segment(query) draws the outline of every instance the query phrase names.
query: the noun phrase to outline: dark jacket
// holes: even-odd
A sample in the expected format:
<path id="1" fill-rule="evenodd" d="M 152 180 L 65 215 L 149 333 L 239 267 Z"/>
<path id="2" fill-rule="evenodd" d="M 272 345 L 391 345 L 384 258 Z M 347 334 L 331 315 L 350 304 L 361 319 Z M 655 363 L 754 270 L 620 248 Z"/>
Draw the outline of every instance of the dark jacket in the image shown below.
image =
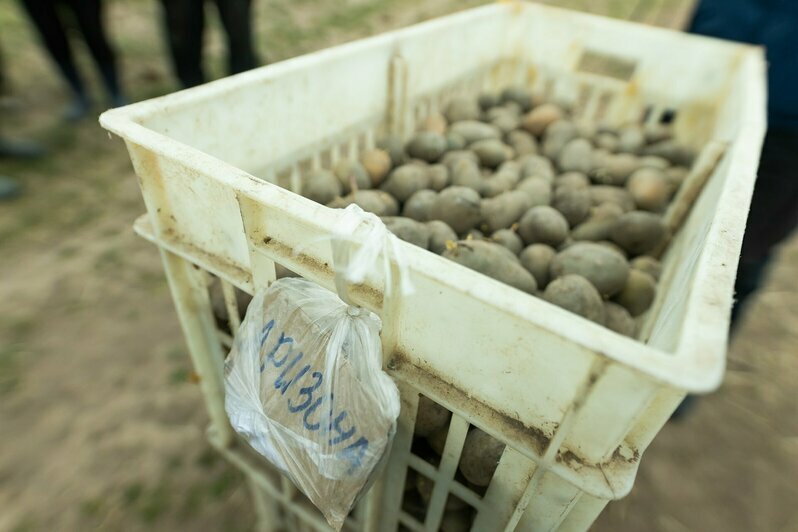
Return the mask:
<path id="1" fill-rule="evenodd" d="M 689 31 L 698 34 L 765 46 L 769 65 L 768 74 L 768 104 L 769 124 L 771 128 L 798 130 L 798 0 L 701 0 Z"/>

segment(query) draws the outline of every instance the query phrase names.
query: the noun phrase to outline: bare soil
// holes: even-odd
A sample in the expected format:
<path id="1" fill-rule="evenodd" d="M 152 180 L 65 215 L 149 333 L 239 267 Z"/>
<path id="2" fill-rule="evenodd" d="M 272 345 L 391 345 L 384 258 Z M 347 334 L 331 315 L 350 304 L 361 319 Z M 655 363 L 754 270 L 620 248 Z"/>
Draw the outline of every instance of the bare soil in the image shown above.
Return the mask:
<path id="1" fill-rule="evenodd" d="M 132 234 L 131 223 L 144 209 L 123 143 L 109 138 L 92 117 L 76 125 L 66 125 L 57 117 L 65 100 L 64 91 L 14 2 L 0 6 L 0 36 L 14 91 L 0 108 L 2 134 L 40 139 L 51 149 L 48 158 L 34 162 L 0 160 L 0 174 L 15 176 L 25 187 L 24 197 L 0 207 L 0 530 L 252 530 L 254 515 L 243 479 L 211 450 L 203 438 L 207 421 L 155 248 Z M 781 252 L 765 288 L 754 300 L 732 344 L 726 382 L 717 393 L 700 401 L 689 418 L 666 426 L 644 457 L 632 495 L 608 506 L 594 530 L 719 531 L 798 531 L 798 415 L 796 402 L 798 326 L 798 240 L 793 239 Z M 320 0 L 256 1 L 258 45 L 272 61 L 481 3 L 476 1 Z M 157 4 L 118 0 L 108 3 L 111 28 L 123 58 L 125 83 L 135 101 L 174 90 L 160 37 Z M 214 18 L 207 44 L 209 72 L 220 75 L 224 61 L 224 42 Z M 628 2 L 605 0 L 588 6 L 616 16 L 629 16 Z M 94 72 L 85 50 L 77 50 L 85 72 Z M 587 1 L 568 4 L 585 8 Z"/>

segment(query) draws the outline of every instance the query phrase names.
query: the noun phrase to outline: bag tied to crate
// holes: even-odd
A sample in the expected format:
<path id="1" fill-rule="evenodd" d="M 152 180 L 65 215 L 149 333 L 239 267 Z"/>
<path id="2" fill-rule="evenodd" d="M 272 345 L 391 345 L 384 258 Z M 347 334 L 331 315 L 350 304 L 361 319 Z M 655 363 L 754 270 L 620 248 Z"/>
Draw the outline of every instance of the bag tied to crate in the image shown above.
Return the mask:
<path id="1" fill-rule="evenodd" d="M 257 451 L 290 478 L 296 485 L 321 511 L 331 526 L 338 530 L 359 496 L 369 486 L 372 473 L 389 448 L 395 431 L 400 405 L 398 390 L 392 380 L 382 371 L 381 324 L 379 317 L 365 309 L 349 304 L 345 286 L 363 281 L 367 273 L 377 265 L 379 256 L 393 255 L 400 268 L 400 291 L 411 291 L 395 240 L 378 218 L 352 206 L 346 210 L 332 242 L 336 269 L 336 286 L 341 296 L 302 278 L 284 278 L 257 292 L 249 307 L 225 366 L 225 407 L 233 428 Z M 390 262 L 384 258 L 386 291 L 390 284 Z M 360 234 L 356 251 L 350 240 L 355 233 Z"/>

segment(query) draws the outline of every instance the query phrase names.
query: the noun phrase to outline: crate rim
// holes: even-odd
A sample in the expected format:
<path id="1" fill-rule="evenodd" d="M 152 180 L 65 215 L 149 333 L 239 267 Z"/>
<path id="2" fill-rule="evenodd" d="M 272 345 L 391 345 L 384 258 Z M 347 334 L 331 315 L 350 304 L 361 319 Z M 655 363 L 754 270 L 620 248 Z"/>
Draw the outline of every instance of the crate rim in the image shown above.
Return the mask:
<path id="1" fill-rule="evenodd" d="M 340 54 L 346 54 L 394 40 L 398 36 L 414 32 L 429 31 L 455 17 L 465 20 L 499 10 L 520 9 L 567 15 L 601 25 L 608 29 L 636 27 L 681 39 L 690 39 L 697 43 L 712 41 L 716 45 L 738 52 L 742 68 L 748 73 L 751 94 L 741 124 L 741 133 L 724 156 L 731 157 L 731 173 L 744 176 L 755 172 L 759 157 L 751 157 L 750 153 L 758 154 L 765 131 L 765 61 L 762 47 L 685 34 L 676 31 L 543 5 L 514 1 L 501 1 L 306 54 L 188 89 L 104 112 L 99 119 L 102 126 L 125 140 L 160 155 L 176 159 L 194 171 L 211 176 L 237 189 L 238 193 L 256 201 L 275 194 L 286 194 L 292 206 L 309 215 L 327 211 L 326 216 L 333 220 L 341 214 L 260 179 L 230 164 L 141 124 L 147 117 L 200 99 L 205 100 L 256 80 L 262 82 L 294 70 L 304 68 Z M 466 270 L 475 280 L 470 290 L 475 295 L 496 300 L 499 292 L 506 311 L 511 310 L 535 326 L 545 328 L 583 348 L 626 366 L 655 381 L 693 393 L 708 393 L 720 385 L 725 369 L 728 313 L 711 312 L 712 308 L 728 306 L 712 290 L 713 276 L 703 273 L 730 258 L 723 245 L 735 245 L 724 230 L 714 230 L 716 225 L 736 224 L 739 213 L 719 210 L 712 219 L 709 232 L 726 239 L 713 249 L 703 249 L 699 255 L 696 276 L 711 281 L 701 286 L 693 286 L 687 295 L 691 300 L 676 350 L 668 351 L 654 348 L 635 339 L 627 338 L 535 297 L 520 297 L 515 289 L 478 273 Z M 410 265 L 417 267 L 442 259 L 403 242 Z M 721 195 L 721 203 L 735 188 L 732 183 Z M 420 271 L 443 280 L 437 269 Z M 757 150 L 740 150 L 740 142 Z M 573 328 L 575 324 L 591 333 L 585 334 Z M 724 331 L 719 340 L 717 331 Z"/>

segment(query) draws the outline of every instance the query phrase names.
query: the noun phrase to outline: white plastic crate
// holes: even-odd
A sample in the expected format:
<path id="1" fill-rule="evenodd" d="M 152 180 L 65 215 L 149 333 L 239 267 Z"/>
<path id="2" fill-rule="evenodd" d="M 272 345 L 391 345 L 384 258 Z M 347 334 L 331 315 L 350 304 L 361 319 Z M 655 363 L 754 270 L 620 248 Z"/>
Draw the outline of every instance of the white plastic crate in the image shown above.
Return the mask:
<path id="1" fill-rule="evenodd" d="M 723 376 L 733 282 L 765 126 L 764 60 L 762 50 L 533 4 L 502 2 L 297 58 L 158 99 L 107 112 L 100 118 L 104 127 L 125 139 L 149 213 L 137 222 L 137 231 L 160 247 L 167 276 L 212 420 L 211 441 L 250 475 L 265 523 L 273 527 L 323 529 L 323 521 L 307 510 L 294 490 L 236 443 L 223 408 L 222 363 L 229 336 L 217 331 L 208 296 L 208 271 L 222 279 L 233 331 L 239 322 L 232 286 L 249 293 L 275 279 L 275 262 L 332 289 L 330 229 L 341 214 L 287 191 L 299 189 L 302 172 L 355 156 L 386 131 L 409 135 L 418 120 L 453 96 L 522 82 L 555 98 L 572 100 L 581 119 L 604 122 L 657 121 L 672 115 L 677 139 L 697 149 L 705 145 L 692 178 L 699 186 L 702 167 L 712 173 L 663 258 L 664 272 L 654 307 L 644 316 L 640 341 L 627 338 L 419 248 L 404 244 L 416 295 L 387 297 L 380 271 L 352 290 L 353 300 L 382 316 L 385 366 L 400 386 L 403 408 L 389 463 L 350 524 L 356 530 L 437 530 L 449 492 L 475 509 L 474 530 L 581 530 L 587 528 L 608 501 L 624 496 L 631 488 L 642 453 L 686 393 L 716 389 Z M 460 450 L 470 423 L 509 444 L 489 487 L 481 494 L 455 479 Z M 431 463 L 410 451 L 419 392 L 454 412 L 441 463 Z M 423 519 L 400 508 L 407 468 L 433 479 L 435 488 Z"/>

